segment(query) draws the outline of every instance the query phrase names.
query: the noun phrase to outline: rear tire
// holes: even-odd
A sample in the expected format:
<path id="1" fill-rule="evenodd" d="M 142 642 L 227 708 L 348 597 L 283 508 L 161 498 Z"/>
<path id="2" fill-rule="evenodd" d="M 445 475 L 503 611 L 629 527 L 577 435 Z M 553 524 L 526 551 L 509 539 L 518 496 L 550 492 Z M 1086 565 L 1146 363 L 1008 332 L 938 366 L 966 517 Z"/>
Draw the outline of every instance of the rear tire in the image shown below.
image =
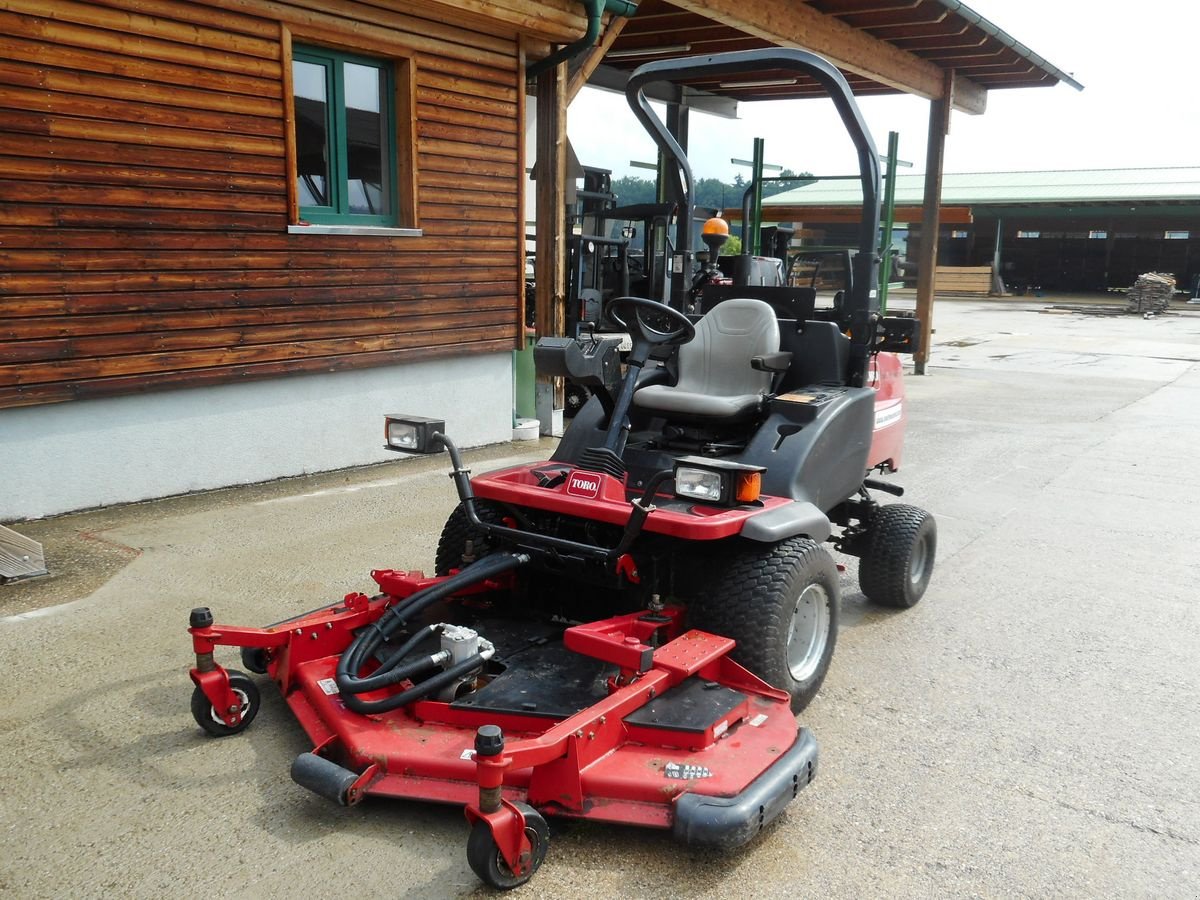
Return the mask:
<path id="1" fill-rule="evenodd" d="M 772 545 L 739 541 L 734 551 L 717 557 L 706 586 L 689 605 L 691 625 L 738 641 L 731 657 L 774 686 L 790 692 L 792 713 L 799 713 L 812 701 L 826 676 L 836 644 L 840 597 L 839 578 L 835 563 L 827 551 L 809 538 L 793 537 Z"/>
<path id="2" fill-rule="evenodd" d="M 565 418 L 573 418 L 584 406 L 590 399 L 593 393 L 586 387 L 579 384 L 568 382 L 565 387 L 564 396 L 564 407 L 563 414 Z"/>
<path id="3" fill-rule="evenodd" d="M 445 576 L 453 569 L 461 569 L 464 565 L 463 558 L 468 540 L 472 542 L 472 555 L 476 560 L 486 556 L 493 549 L 482 531 L 472 524 L 467 515 L 464 505 L 461 501 L 448 518 L 439 540 L 435 558 L 435 571 L 438 576 Z M 475 508 L 480 520 L 490 524 L 502 524 L 503 514 L 498 507 L 485 501 L 475 500 Z"/>
<path id="4" fill-rule="evenodd" d="M 911 608 L 921 599 L 929 583 L 935 561 L 937 538 L 936 522 L 932 514 L 918 507 L 905 504 L 892 504 L 878 509 L 871 524 L 868 546 L 859 563 L 859 585 L 864 595 L 874 603 L 895 608 Z"/>

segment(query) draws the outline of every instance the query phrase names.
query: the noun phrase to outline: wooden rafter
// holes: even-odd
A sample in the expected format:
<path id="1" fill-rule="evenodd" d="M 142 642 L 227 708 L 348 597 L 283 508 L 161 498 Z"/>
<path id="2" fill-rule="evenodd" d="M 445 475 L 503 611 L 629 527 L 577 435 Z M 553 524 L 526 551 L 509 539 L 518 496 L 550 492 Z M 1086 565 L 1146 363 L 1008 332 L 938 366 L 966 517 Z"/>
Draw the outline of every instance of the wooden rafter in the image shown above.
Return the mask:
<path id="1" fill-rule="evenodd" d="M 782 46 L 804 47 L 824 56 L 839 67 L 900 90 L 930 99 L 941 98 L 944 87 L 944 71 L 941 67 L 864 32 L 807 4 L 781 0 L 756 0 L 752 3 L 731 4 L 725 0 L 673 0 L 674 5 L 688 12 L 721 22 L 740 31 Z M 967 78 L 956 80 L 955 108 L 975 115 L 986 109 L 986 90 Z"/>
<path id="2" fill-rule="evenodd" d="M 597 43 L 585 57 L 579 67 L 569 80 L 566 91 L 566 102 L 568 106 L 587 82 L 630 20 L 626 17 L 612 16 L 609 21 L 606 29 Z"/>

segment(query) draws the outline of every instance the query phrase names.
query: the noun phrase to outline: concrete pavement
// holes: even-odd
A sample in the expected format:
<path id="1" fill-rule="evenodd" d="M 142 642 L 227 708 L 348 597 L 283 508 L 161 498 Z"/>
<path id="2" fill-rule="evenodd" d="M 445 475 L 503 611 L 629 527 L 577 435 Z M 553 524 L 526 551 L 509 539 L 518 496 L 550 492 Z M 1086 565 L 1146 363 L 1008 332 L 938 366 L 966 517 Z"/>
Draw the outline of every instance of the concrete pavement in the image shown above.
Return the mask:
<path id="1" fill-rule="evenodd" d="M 1200 435 L 1200 315 L 1151 319 L 1045 314 L 1041 303 L 939 303 L 930 376 L 909 379 L 910 419 L 903 483 L 907 497 L 939 517 L 939 557 L 929 593 L 913 611 L 880 611 L 861 598 L 849 559 L 838 648 L 825 689 L 803 716 L 822 746 L 820 775 L 777 826 L 739 855 L 716 857 L 691 852 L 656 833 L 584 823 L 555 826 L 548 860 L 522 896 L 767 897 L 955 896 L 1195 897 L 1200 883 L 1200 556 L 1195 518 L 1200 487 L 1192 462 Z M 221 622 L 264 623 L 370 586 L 370 568 L 431 566 L 438 532 L 455 499 L 443 459 L 407 462 L 27 523 L 20 530 L 54 548 L 55 579 L 0 588 L 0 656 L 6 699 L 0 707 L 0 895 L 19 897 L 362 896 L 438 897 L 483 894 L 465 861 L 466 828 L 459 810 L 372 800 L 347 811 L 294 786 L 287 767 L 309 745 L 276 693 L 266 685 L 260 718 L 241 736 L 216 741 L 203 735 L 189 716 L 187 612 L 210 604 Z M 530 454 L 507 444 L 471 454 L 476 471 Z"/>

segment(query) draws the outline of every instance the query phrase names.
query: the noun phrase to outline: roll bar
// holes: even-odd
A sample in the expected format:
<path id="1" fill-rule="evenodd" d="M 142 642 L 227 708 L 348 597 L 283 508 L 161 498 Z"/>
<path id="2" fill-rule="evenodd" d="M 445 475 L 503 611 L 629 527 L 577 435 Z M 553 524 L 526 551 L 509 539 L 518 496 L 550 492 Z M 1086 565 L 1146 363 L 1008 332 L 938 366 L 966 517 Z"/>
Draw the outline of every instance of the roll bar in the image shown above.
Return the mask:
<path id="1" fill-rule="evenodd" d="M 880 222 L 881 177 L 878 153 L 846 80 L 835 66 L 813 53 L 799 49 L 767 48 L 651 62 L 636 68 L 626 85 L 626 98 L 634 114 L 667 159 L 675 164 L 666 166 L 666 195 L 679 203 L 672 270 L 685 275 L 690 272 L 692 260 L 691 232 L 694 209 L 694 179 L 686 155 L 661 119 L 655 113 L 645 95 L 645 86 L 655 82 L 675 83 L 702 76 L 750 74 L 779 70 L 811 77 L 821 84 L 833 102 L 856 150 L 863 197 L 863 214 L 859 232 L 853 287 L 843 306 L 851 339 L 853 369 L 864 379 L 875 334 L 879 308 L 877 239 Z M 689 278 L 673 278 L 669 304 L 683 311 L 686 307 Z"/>

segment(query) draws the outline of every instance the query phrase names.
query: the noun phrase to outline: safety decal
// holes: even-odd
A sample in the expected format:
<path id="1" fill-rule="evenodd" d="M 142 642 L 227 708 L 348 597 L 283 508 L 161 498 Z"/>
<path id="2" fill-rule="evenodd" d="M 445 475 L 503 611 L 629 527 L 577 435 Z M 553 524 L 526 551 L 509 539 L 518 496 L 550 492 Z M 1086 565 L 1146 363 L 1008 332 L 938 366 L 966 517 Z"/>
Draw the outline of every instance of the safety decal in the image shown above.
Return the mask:
<path id="1" fill-rule="evenodd" d="M 684 780 L 693 780 L 712 777 L 712 771 L 706 767 L 692 764 L 680 764 L 669 761 L 664 768 L 664 775 L 668 778 Z"/>
<path id="2" fill-rule="evenodd" d="M 900 420 L 902 413 L 902 400 L 896 400 L 888 405 L 876 408 L 874 430 L 877 431 L 894 424 Z"/>
<path id="3" fill-rule="evenodd" d="M 753 727 L 759 727 L 767 721 L 768 716 L 764 714 L 760 714 L 749 720 L 748 724 Z"/>
<path id="4" fill-rule="evenodd" d="M 470 760 L 474 758 L 475 754 L 475 750 L 470 748 L 464 749 L 460 755 L 460 760 Z"/>
<path id="5" fill-rule="evenodd" d="M 317 684 L 327 696 L 338 694 L 339 690 L 334 678 L 325 678 L 319 680 Z"/>

